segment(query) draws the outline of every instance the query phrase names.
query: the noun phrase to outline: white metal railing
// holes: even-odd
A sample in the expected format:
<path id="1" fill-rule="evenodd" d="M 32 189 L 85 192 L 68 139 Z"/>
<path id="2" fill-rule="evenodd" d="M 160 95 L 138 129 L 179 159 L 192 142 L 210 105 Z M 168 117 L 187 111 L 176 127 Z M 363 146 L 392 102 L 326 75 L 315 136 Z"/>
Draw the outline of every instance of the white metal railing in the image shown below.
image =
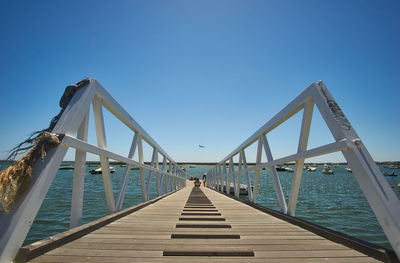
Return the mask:
<path id="1" fill-rule="evenodd" d="M 272 174 L 273 184 L 281 212 L 294 217 L 302 174 L 305 159 L 330 153 L 341 151 L 351 168 L 358 183 L 384 231 L 396 254 L 400 259 L 400 202 L 375 163 L 364 145 L 328 90 L 322 82 L 312 84 L 282 110 L 209 171 L 207 177 L 207 186 L 230 194 L 230 185 L 233 180 L 234 195 L 239 197 L 240 183 L 243 174 L 246 178 L 249 200 L 256 203 L 260 169 L 269 168 Z M 303 110 L 302 122 L 299 142 L 296 154 L 274 160 L 268 143 L 267 134 L 301 110 Z M 314 105 L 316 105 L 336 142 L 311 149 L 307 149 L 308 140 Z M 288 205 L 286 202 L 276 170 L 277 165 L 295 161 L 295 165 Z M 255 166 L 248 167 L 245 151 L 249 146 L 258 142 Z M 238 169 L 235 170 L 233 158 L 239 158 Z M 263 150 L 267 159 L 266 163 L 261 162 Z M 253 185 L 249 172 L 254 171 Z"/>
<path id="2" fill-rule="evenodd" d="M 156 187 L 157 195 L 160 196 L 164 187 L 166 193 L 184 187 L 186 183 L 185 172 L 110 95 L 95 79 L 90 79 L 89 84 L 85 87 L 78 89 L 52 131 L 55 134 L 65 134 L 61 145 L 49 151 L 44 159 L 34 164 L 30 187 L 14 206 L 10 213 L 2 215 L 0 219 L 0 262 L 11 262 L 14 258 L 22 244 L 69 147 L 75 148 L 75 165 L 72 192 L 70 228 L 80 225 L 82 214 L 86 157 L 87 152 L 98 155 L 100 159 L 107 207 L 110 214 L 120 210 L 123 203 L 131 167 L 138 167 L 140 171 L 140 177 L 142 196 L 143 201 L 148 201 L 154 174 L 156 178 Z M 127 157 L 107 150 L 106 136 L 103 115 L 103 106 L 129 128 L 134 134 L 129 153 Z M 114 197 L 109 168 L 109 158 L 127 164 L 123 173 L 123 178 L 116 201 Z M 87 143 L 88 133 L 89 112 L 92 103 L 93 109 L 97 139 L 97 146 Z M 150 165 L 145 164 L 143 154 L 143 143 L 147 143 L 153 150 Z M 159 155 L 162 156 L 162 163 L 159 167 Z M 137 151 L 138 161 L 133 158 Z M 149 171 L 146 182 L 145 170 Z"/>

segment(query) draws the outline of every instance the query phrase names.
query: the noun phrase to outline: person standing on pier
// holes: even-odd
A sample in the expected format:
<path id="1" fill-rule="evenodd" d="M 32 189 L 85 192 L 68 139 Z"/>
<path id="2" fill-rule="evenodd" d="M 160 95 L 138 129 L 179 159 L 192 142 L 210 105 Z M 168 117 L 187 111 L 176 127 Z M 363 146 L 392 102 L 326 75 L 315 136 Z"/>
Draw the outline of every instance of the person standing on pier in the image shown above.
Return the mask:
<path id="1" fill-rule="evenodd" d="M 207 175 L 208 174 L 204 173 L 202 178 L 204 186 L 206 185 L 206 181 Z"/>

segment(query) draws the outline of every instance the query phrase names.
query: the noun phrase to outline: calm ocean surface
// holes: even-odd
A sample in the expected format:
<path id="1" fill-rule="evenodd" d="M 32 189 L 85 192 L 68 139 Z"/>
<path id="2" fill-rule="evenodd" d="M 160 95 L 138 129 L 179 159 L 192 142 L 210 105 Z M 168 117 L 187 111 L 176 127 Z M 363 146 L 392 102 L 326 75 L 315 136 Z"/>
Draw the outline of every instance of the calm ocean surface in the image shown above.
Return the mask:
<path id="1" fill-rule="evenodd" d="M 348 173 L 343 169 L 347 166 L 334 167 L 335 175 L 325 175 L 321 173 L 322 169 L 321 164 L 316 172 L 310 172 L 304 171 L 295 216 L 303 219 L 352 236 L 386 247 L 390 246 L 379 224 L 360 189 L 353 175 Z M 70 206 L 71 201 L 73 170 L 60 170 L 56 176 L 26 239 L 24 245 L 34 242 L 59 233 L 68 230 L 69 226 Z M 86 171 L 83 216 L 83 224 L 107 215 L 107 210 L 105 200 L 101 175 L 92 175 L 88 172 L 98 166 L 91 167 L 87 166 Z M 273 189 L 271 177 L 267 169 L 261 172 L 259 184 L 258 204 L 275 210 L 279 210 L 275 193 Z M 123 209 L 141 203 L 140 177 L 137 170 L 131 170 Z M 281 182 L 287 201 L 288 199 L 293 173 L 279 172 Z M 184 164 L 188 176 L 196 176 L 201 177 L 211 166 L 196 165 L 193 169 Z M 117 171 L 112 177 L 114 194 L 116 196 L 120 185 L 124 168 L 113 164 Z M 395 192 L 400 199 L 400 190 L 397 186 L 400 182 L 400 176 L 394 177 L 385 177 L 390 185 L 394 186 Z M 156 187 L 153 181 L 151 198 L 156 197 Z M 393 171 L 391 169 L 380 166 L 382 171 Z M 6 168 L 7 164 L 3 162 L 1 169 Z M 400 170 L 393 170 L 399 175 Z M 245 183 L 245 179 L 242 175 L 243 183 Z"/>

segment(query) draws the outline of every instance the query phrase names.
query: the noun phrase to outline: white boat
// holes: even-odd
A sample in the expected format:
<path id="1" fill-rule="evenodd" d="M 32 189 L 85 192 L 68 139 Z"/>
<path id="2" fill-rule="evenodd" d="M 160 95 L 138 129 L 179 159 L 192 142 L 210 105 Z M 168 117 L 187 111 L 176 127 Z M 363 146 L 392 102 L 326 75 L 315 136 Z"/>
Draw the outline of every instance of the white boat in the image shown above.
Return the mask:
<path id="1" fill-rule="evenodd" d="M 352 169 L 348 167 L 344 169 L 346 170 L 346 171 L 350 173 L 352 173 Z"/>
<path id="2" fill-rule="evenodd" d="M 286 168 L 279 165 L 276 166 L 276 171 L 286 171 Z"/>
<path id="3" fill-rule="evenodd" d="M 102 174 L 102 169 L 100 168 L 92 170 L 89 172 L 92 174 Z M 109 167 L 110 174 L 111 173 L 115 173 L 116 171 L 117 170 L 113 167 Z"/>
<path id="4" fill-rule="evenodd" d="M 325 166 L 324 167 L 322 171 L 323 174 L 334 174 L 334 171 L 330 169 L 331 168 L 327 165 Z"/>
<path id="5" fill-rule="evenodd" d="M 74 168 L 74 166 L 72 165 L 63 165 L 59 167 L 59 170 L 73 170 Z"/>
<path id="6" fill-rule="evenodd" d="M 244 184 L 240 184 L 239 191 L 239 195 L 248 195 L 248 186 Z M 229 191 L 231 195 L 234 195 L 234 184 L 232 183 L 230 183 Z M 223 192 L 226 192 L 226 185 L 224 185 L 222 186 Z M 221 191 L 221 186 L 219 186 L 215 188 Z M 254 190 L 254 186 L 251 186 L 251 189 Z"/>
<path id="7" fill-rule="evenodd" d="M 397 175 L 393 170 L 390 174 L 390 172 L 384 172 L 384 176 L 397 176 Z"/>
<path id="8" fill-rule="evenodd" d="M 310 172 L 318 170 L 316 169 L 318 168 L 311 166 L 310 165 L 307 169 L 307 171 L 311 171 Z"/>
<path id="9" fill-rule="evenodd" d="M 286 172 L 294 172 L 294 169 L 292 168 L 286 167 L 284 168 Z"/>

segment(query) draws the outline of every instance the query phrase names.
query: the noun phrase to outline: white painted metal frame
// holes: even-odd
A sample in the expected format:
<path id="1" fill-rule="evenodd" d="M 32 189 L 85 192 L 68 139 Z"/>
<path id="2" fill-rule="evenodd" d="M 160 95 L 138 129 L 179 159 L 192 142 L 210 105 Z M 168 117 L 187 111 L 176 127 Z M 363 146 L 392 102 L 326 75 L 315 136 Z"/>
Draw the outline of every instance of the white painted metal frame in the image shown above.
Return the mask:
<path id="1" fill-rule="evenodd" d="M 79 225 L 81 221 L 84 191 L 84 182 L 86 153 L 89 152 L 100 156 L 106 202 L 109 213 L 117 212 L 122 207 L 131 167 L 136 167 L 140 168 L 141 185 L 143 202 L 149 199 L 152 182 L 152 174 L 156 173 L 156 180 L 157 196 L 161 195 L 161 184 L 159 180 L 161 174 L 161 182 L 164 176 L 166 187 L 165 192 L 169 192 L 167 185 L 167 177 L 174 182 L 170 189 L 175 190 L 184 187 L 186 183 L 185 174 L 183 170 L 108 93 L 95 79 L 91 79 L 88 85 L 78 90 L 66 108 L 52 132 L 65 135 L 62 144 L 49 151 L 43 161 L 39 161 L 34 164 L 30 187 L 14 206 L 10 212 L 1 216 L 0 221 L 0 262 L 11 262 L 14 258 L 22 244 L 32 224 L 65 155 L 69 147 L 76 148 L 71 210 L 70 228 L 75 227 Z M 128 156 L 126 157 L 107 150 L 106 137 L 102 109 L 104 107 L 135 133 Z M 123 174 L 123 178 L 116 202 L 114 198 L 109 168 L 109 158 L 127 164 Z M 89 112 L 91 103 L 93 108 L 98 147 L 87 142 L 88 132 Z M 153 148 L 153 153 L 150 165 L 144 164 L 143 153 L 143 141 Z M 158 153 L 163 157 L 163 165 L 160 171 L 158 163 Z M 147 187 L 145 181 L 145 171 L 149 171 Z M 138 162 L 133 159 L 137 150 L 138 154 Z M 166 163 L 169 163 L 170 169 L 166 172 Z M 173 173 L 171 167 L 174 167 Z"/>
<path id="2" fill-rule="evenodd" d="M 241 174 L 245 174 L 248 187 L 249 200 L 256 203 L 257 197 L 257 192 L 260 169 L 267 168 L 271 171 L 274 187 L 282 213 L 294 216 L 299 192 L 302 173 L 305 159 L 330 153 L 341 151 L 352 170 L 355 177 L 384 231 L 396 254 L 400 258 L 400 201 L 396 196 L 353 128 L 322 81 L 312 84 L 282 110 L 208 172 L 208 187 L 222 191 L 221 183 L 222 177 L 220 170 L 228 160 L 230 164 L 229 172 L 226 176 L 238 176 L 235 187 L 235 196 L 239 196 Z M 268 142 L 266 135 L 271 131 L 303 109 L 303 116 L 297 153 L 274 160 Z M 314 105 L 316 105 L 336 142 L 311 149 L 307 149 L 307 145 Z M 283 194 L 275 166 L 295 161 L 295 167 L 288 205 Z M 256 160 L 256 166 L 248 167 L 244 153 L 245 149 L 258 140 Z M 255 171 L 254 190 L 251 191 L 251 181 L 248 175 L 248 171 Z M 238 170 L 234 171 L 232 158 L 239 155 Z M 264 148 L 264 152 L 267 158 L 267 162 L 261 164 L 261 148 Z"/>

